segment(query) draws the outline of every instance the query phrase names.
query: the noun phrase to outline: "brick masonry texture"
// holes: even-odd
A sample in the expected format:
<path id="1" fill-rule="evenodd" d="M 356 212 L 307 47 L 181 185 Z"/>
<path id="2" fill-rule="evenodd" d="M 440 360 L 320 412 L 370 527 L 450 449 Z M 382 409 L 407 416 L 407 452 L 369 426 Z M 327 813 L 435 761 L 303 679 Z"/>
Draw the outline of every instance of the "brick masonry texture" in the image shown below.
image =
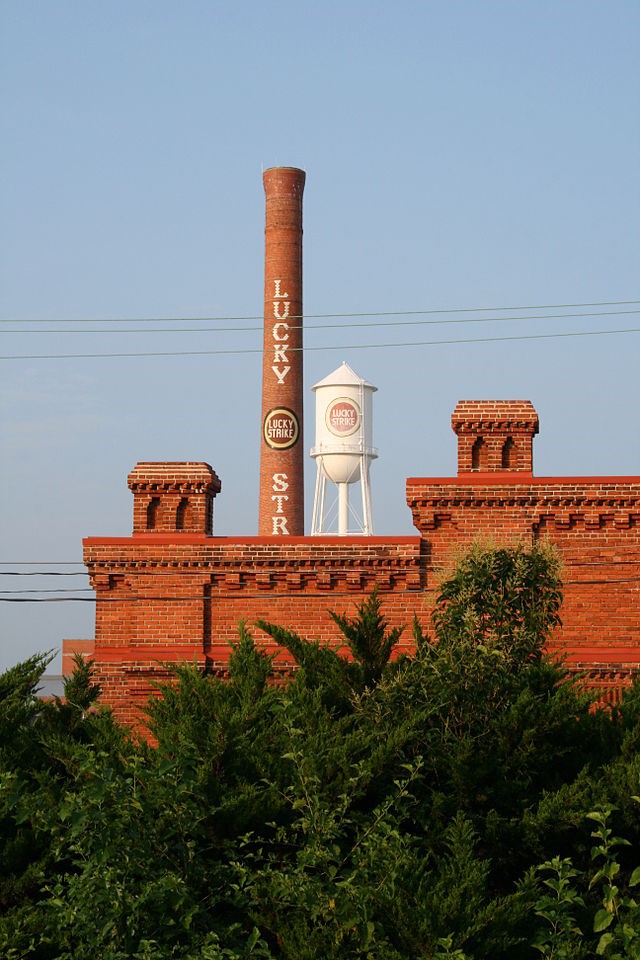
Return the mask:
<path id="1" fill-rule="evenodd" d="M 265 250 L 262 406 L 260 455 L 259 534 L 264 535 L 302 535 L 304 531 L 304 493 L 302 275 L 302 201 L 306 174 L 297 168 L 277 167 L 266 170 L 263 175 L 265 198 Z M 270 438 L 271 429 L 285 423 L 289 430 L 278 431 Z"/>
<path id="2" fill-rule="evenodd" d="M 134 498 L 134 530 L 131 537 L 84 539 L 84 557 L 96 595 L 96 632 L 93 657 L 105 701 L 128 723 L 137 724 L 140 709 L 158 681 L 169 676 L 167 664 L 187 660 L 223 675 L 240 618 L 246 620 L 259 644 L 276 654 L 276 668 L 286 672 L 293 665 L 254 624 L 258 618 L 277 623 L 308 637 L 339 646 L 342 638 L 327 611 L 352 614 L 376 585 L 381 593 L 384 614 L 392 625 L 407 625 L 398 652 L 412 650 L 410 625 L 415 614 L 427 626 L 440 582 L 454 566 L 457 557 L 475 540 L 512 545 L 547 540 L 558 547 L 564 562 L 563 626 L 553 637 L 552 647 L 606 699 L 613 700 L 640 668 L 640 477 L 533 477 L 527 454 L 539 422 L 531 404 L 523 401 L 462 401 L 451 419 L 460 446 L 494 449 L 493 455 L 473 468 L 470 454 L 460 455 L 457 478 L 409 478 L 406 484 L 407 501 L 418 535 L 411 537 L 330 537 L 266 536 L 234 538 L 212 536 L 209 520 L 220 481 L 206 463 L 138 464 L 128 479 Z"/>

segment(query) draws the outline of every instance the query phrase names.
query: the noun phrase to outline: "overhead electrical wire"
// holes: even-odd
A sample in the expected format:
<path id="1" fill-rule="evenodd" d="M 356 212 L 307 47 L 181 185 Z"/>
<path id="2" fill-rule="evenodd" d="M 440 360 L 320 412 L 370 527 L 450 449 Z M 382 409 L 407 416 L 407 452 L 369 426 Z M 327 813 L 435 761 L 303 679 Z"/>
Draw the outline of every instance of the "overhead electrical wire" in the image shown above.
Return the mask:
<path id="1" fill-rule="evenodd" d="M 293 315 L 289 319 L 330 319 L 368 317 L 412 316 L 423 315 L 440 315 L 466 313 L 518 311 L 546 309 L 571 309 L 583 307 L 622 306 L 640 305 L 640 298 L 627 300 L 608 300 L 574 303 L 562 303 L 502 306 L 454 308 L 431 308 L 402 311 L 372 311 L 325 313 Z M 151 323 L 168 322 L 259 321 L 263 320 L 263 315 L 207 316 L 198 317 L 106 318 L 88 318 L 60 320 L 24 319 L 19 321 L 8 318 L 0 318 L 0 323 L 113 323 Z"/>
<path id="2" fill-rule="evenodd" d="M 47 566 L 84 566 L 84 561 L 44 561 L 40 560 L 32 561 L 25 561 L 11 560 L 9 561 L 0 561 L 0 566 L 32 566 L 36 565 Z"/>
<path id="3" fill-rule="evenodd" d="M 35 588 L 20 589 L 0 589 L 0 602 L 96 602 L 97 598 L 91 587 L 59 588 Z M 100 597 L 100 603 L 141 602 L 148 600 L 163 602 L 191 601 L 206 602 L 236 595 L 217 593 L 213 596 L 206 597 L 201 594 L 190 596 L 148 596 L 143 594 L 135 596 L 115 597 Z M 639 565 L 640 558 L 634 557 L 629 559 L 617 558 L 597 560 L 579 560 L 568 563 L 571 569 L 582 567 L 608 567 L 626 565 Z M 635 583 L 640 582 L 640 576 L 586 579 L 563 579 L 563 585 L 585 585 Z M 144 577 L 157 579 L 164 576 L 179 577 L 182 570 L 136 569 L 130 572 L 137 579 Z M 32 571 L 0 571 L 0 576 L 87 576 L 87 573 L 75 573 Z M 270 590 L 267 595 L 271 598 L 290 598 L 290 593 Z M 352 572 L 352 568 L 339 568 L 331 569 L 331 575 L 343 576 Z M 255 599 L 265 597 L 265 592 L 242 594 L 245 599 Z M 326 592 L 305 591 L 305 596 L 326 596 Z M 27 594 L 56 594 L 56 596 L 24 596 Z M 446 565 L 440 564 L 432 569 L 437 570 L 446 570 Z M 312 577 L 314 571 L 310 568 L 302 571 Z M 431 592 L 438 587 L 433 586 L 419 592 Z M 92 593 L 90 597 L 78 596 L 79 593 Z M 19 561 L 15 565 L 27 562 Z"/>
<path id="4" fill-rule="evenodd" d="M 151 601 L 158 602 L 187 602 L 196 601 L 206 603 L 216 602 L 226 599 L 238 599 L 238 593 L 217 593 L 212 596 L 206 597 L 202 595 L 184 596 L 158 596 L 148 595 L 117 597 L 100 597 L 100 604 L 119 603 L 134 603 Z M 13 596 L 0 596 L 0 602 L 13 603 L 89 602 L 94 603 L 98 602 L 96 596 L 86 597 L 73 596 L 39 597 L 29 597 Z M 640 577 L 629 577 L 627 578 L 605 578 L 563 581 L 563 585 L 582 586 L 605 585 L 631 583 L 640 583 Z M 242 600 L 255 599 L 266 599 L 270 601 L 277 599 L 291 599 L 291 593 L 285 593 L 273 591 L 263 591 L 259 593 L 241 593 Z M 327 590 L 323 591 L 304 591 L 304 597 L 327 597 Z M 418 596 L 425 593 L 432 593 L 440 589 L 435 585 L 422 590 L 410 591 L 413 595 Z M 42 593 L 47 591 L 36 591 Z"/>
<path id="5" fill-rule="evenodd" d="M 478 338 L 461 338 L 441 340 L 374 343 L 339 344 L 297 348 L 289 347 L 291 353 L 300 352 L 341 350 L 388 349 L 412 347 L 523 341 L 632 334 L 640 333 L 640 328 L 628 328 L 624 329 L 552 333 Z M 45 360 L 68 359 L 101 359 L 153 357 L 221 356 L 251 354 L 259 354 L 263 352 L 261 348 L 240 348 L 182 351 L 153 351 L 135 352 L 20 355 L 0 355 L 0 360 Z"/>
<path id="6" fill-rule="evenodd" d="M 341 329 L 356 329 L 380 327 L 389 330 L 400 326 L 503 322 L 521 322 L 531 320 L 608 317 L 640 313 L 640 309 L 597 311 L 574 313 L 530 314 L 532 310 L 555 309 L 564 310 L 591 307 L 639 306 L 640 300 L 612 300 L 565 304 L 525 305 L 503 307 L 429 308 L 420 310 L 305 314 L 307 332 Z M 487 343 L 568 337 L 619 335 L 640 332 L 637 328 L 612 330 L 570 331 L 475 338 L 456 338 L 440 340 L 349 344 L 329 344 L 292 348 L 290 352 L 366 349 L 382 349 L 478 343 Z M 205 350 L 127 351 L 119 352 L 18 354 L 0 355 L 0 360 L 107 359 L 145 357 L 171 357 L 260 354 L 263 347 L 234 347 Z M 42 335 L 124 333 L 161 335 L 167 333 L 220 333 L 259 332 L 261 327 L 170 328 L 86 329 L 43 329 L 0 329 L 2 333 L 13 335 L 26 333 Z M 184 323 L 189 322 L 263 320 L 260 316 L 240 316 L 236 317 L 172 318 L 133 318 L 74 321 L 67 321 L 74 323 Z M 514 311 L 530 311 L 524 316 L 469 316 L 480 313 L 507 314 Z M 340 319 L 341 323 L 309 324 L 309 319 Z M 21 323 L 56 324 L 66 321 L 42 321 L 26 320 Z M 286 317 L 291 329 L 296 329 L 292 322 L 303 318 L 299 316 Z M 391 317 L 419 317 L 423 319 L 389 321 Z M 348 322 L 361 317 L 387 319 Z M 0 324 L 18 321 L 2 320 Z"/>
<path id="7" fill-rule="evenodd" d="M 30 576 L 67 577 L 88 576 L 87 571 L 74 571 L 70 572 L 56 571 L 0 571 L 0 577 L 4 576 L 25 577 Z"/>
<path id="8" fill-rule="evenodd" d="M 332 329 L 391 328 L 406 326 L 468 324 L 473 323 L 522 322 L 532 320 L 619 316 L 624 315 L 636 315 L 640 313 L 640 309 L 626 310 L 570 313 L 534 314 L 522 316 L 478 317 L 449 317 L 443 319 L 402 320 L 394 322 L 376 320 L 367 322 L 301 325 L 288 324 L 289 330 L 304 329 L 308 332 Z M 264 327 L 258 326 L 245 327 L 183 327 L 88 329 L 0 329 L 0 334 L 17 335 L 70 335 L 138 334 L 193 333 L 232 333 L 261 332 Z M 286 320 L 298 320 L 299 316 L 289 316 Z M 402 317 L 407 314 L 395 314 Z M 183 322 L 166 320 L 165 322 Z"/>
<path id="9" fill-rule="evenodd" d="M 78 586 L 74 587 L 36 587 L 16 589 L 0 587 L 0 600 L 4 600 L 9 595 L 36 594 L 61 594 L 78 593 L 93 592 L 94 587 L 88 586 L 85 587 Z"/>
<path id="10" fill-rule="evenodd" d="M 97 598 L 92 587 L 60 588 L 0 589 L 0 603 L 37 603 L 80 602 L 97 603 Z M 200 594 L 189 596 L 151 596 L 143 595 L 120 597 L 100 597 L 100 603 L 132 603 L 148 601 L 173 603 L 187 601 L 209 602 L 227 599 L 237 599 L 238 593 L 216 593 L 212 596 L 204 596 Z M 640 583 L 640 577 L 629 577 L 611 578 L 591 579 L 563 579 L 563 585 L 581 586 Z M 42 571 L 24 572 L 0 571 L 0 576 L 88 576 L 88 573 L 40 572 Z M 638 560 L 628 560 L 619 559 L 607 561 L 578 561 L 570 564 L 571 567 L 590 566 L 609 566 L 627 564 L 638 564 Z M 242 599 L 264 599 L 266 595 L 270 599 L 291 599 L 291 592 L 269 591 L 257 593 L 242 593 Z M 143 576 L 154 577 L 171 576 L 175 578 L 181 574 L 180 570 L 136 570 L 132 572 L 136 578 Z M 304 597 L 327 597 L 327 591 L 318 592 L 305 590 Z M 438 589 L 435 585 L 414 593 L 431 593 Z M 331 569 L 333 575 L 344 574 L 352 570 Z M 54 592 L 56 596 L 25 596 L 25 594 L 49 594 Z M 78 593 L 92 592 L 92 596 L 77 596 Z M 302 571 L 313 576 L 313 570 Z M 16 563 L 29 563 L 26 561 L 17 561 Z M 446 569 L 442 566 L 433 569 Z M 65 596 L 71 593 L 75 596 Z"/>

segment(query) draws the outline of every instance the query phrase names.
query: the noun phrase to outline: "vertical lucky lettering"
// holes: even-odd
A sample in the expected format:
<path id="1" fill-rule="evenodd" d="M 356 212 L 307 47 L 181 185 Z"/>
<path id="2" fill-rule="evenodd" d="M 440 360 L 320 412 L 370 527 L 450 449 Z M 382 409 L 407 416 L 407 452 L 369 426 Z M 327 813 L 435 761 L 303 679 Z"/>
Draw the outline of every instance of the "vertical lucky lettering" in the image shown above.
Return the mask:
<path id="1" fill-rule="evenodd" d="M 272 333 L 274 344 L 274 360 L 272 368 L 277 380 L 278 384 L 283 384 L 290 369 L 287 355 L 289 335 L 289 326 L 286 321 L 290 312 L 290 302 L 287 298 L 289 293 L 282 293 L 280 287 L 282 281 L 274 278 L 273 316 L 277 322 L 273 325 Z"/>

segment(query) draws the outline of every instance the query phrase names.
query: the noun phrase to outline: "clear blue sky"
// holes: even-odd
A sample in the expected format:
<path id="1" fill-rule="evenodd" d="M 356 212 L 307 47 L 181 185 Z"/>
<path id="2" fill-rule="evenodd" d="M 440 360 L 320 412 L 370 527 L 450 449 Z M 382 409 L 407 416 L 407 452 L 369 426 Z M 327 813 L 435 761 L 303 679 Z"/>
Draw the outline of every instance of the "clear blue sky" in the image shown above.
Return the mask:
<path id="1" fill-rule="evenodd" d="M 260 170 L 279 164 L 306 168 L 304 270 L 306 314 L 390 311 L 389 327 L 312 330 L 307 322 L 306 346 L 305 365 L 307 389 L 345 360 L 376 386 L 374 440 L 381 454 L 371 470 L 376 532 L 413 533 L 403 496 L 406 476 L 455 474 L 456 448 L 449 418 L 458 398 L 519 398 L 532 400 L 542 421 L 533 459 L 537 475 L 639 474 L 639 334 L 371 348 L 366 345 L 640 328 L 640 314 L 406 326 L 401 311 L 636 300 L 640 297 L 640 6 L 636 0 L 514 0 L 473 2 L 346 2 L 169 0 L 4 0 L 0 5 L 0 217 L 1 356 L 260 348 L 260 331 L 153 333 L 105 333 L 128 325 L 88 323 L 99 319 L 255 316 L 262 310 L 264 202 Z M 226 356 L 0 360 L 2 571 L 53 570 L 53 562 L 79 563 L 83 535 L 129 535 L 133 516 L 126 476 L 138 459 L 206 459 L 222 478 L 223 490 L 216 502 L 215 532 L 226 535 L 256 533 L 261 356 L 240 352 Z M 91 603 L 0 603 L 0 667 L 94 630 Z M 84 578 L 1 577 L 6 590 L 84 586 Z M 313 404 L 308 392 L 306 447 L 312 446 Z M 308 460 L 308 489 L 313 489 L 313 462 Z"/>

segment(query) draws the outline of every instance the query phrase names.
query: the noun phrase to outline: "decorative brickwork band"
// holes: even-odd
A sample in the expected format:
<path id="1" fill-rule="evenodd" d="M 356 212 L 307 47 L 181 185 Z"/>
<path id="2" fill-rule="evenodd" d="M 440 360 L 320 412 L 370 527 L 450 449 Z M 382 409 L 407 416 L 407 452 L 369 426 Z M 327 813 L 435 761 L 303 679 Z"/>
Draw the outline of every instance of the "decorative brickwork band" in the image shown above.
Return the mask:
<path id="1" fill-rule="evenodd" d="M 259 535 L 264 536 L 302 536 L 304 532 L 304 451 L 302 431 L 303 416 L 302 295 L 302 199 L 305 181 L 305 172 L 295 168 L 279 167 L 264 171 L 263 180 L 266 200 L 264 320 L 259 519 Z"/>

